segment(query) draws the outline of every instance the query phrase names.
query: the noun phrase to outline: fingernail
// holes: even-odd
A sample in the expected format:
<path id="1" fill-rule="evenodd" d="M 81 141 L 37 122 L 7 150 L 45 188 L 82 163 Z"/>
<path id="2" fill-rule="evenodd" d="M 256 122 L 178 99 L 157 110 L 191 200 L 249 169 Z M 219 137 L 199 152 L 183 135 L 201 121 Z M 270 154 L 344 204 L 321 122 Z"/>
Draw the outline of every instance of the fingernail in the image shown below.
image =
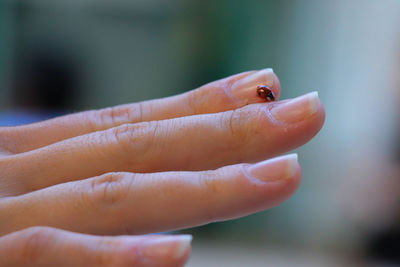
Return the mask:
<path id="1" fill-rule="evenodd" d="M 293 123 L 301 121 L 312 115 L 317 112 L 318 108 L 319 99 L 318 92 L 315 91 L 296 98 L 290 100 L 286 102 L 280 103 L 275 106 L 271 109 L 271 113 L 274 118 L 278 121 L 289 123 Z"/>
<path id="2" fill-rule="evenodd" d="M 159 263 L 163 263 L 168 262 L 171 260 L 178 260 L 185 256 L 189 249 L 192 239 L 192 235 L 179 235 L 177 236 L 158 237 L 156 238 L 147 240 L 145 244 L 142 246 L 141 251 L 142 256 L 149 260 L 153 262 Z"/>
<path id="3" fill-rule="evenodd" d="M 281 180 L 288 179 L 294 176 L 297 170 L 298 164 L 298 157 L 296 153 L 287 155 L 260 162 L 247 167 L 247 171 L 250 176 L 262 181 L 267 182 L 271 182 Z"/>
<path id="4" fill-rule="evenodd" d="M 253 103 L 260 102 L 260 98 L 257 94 L 257 86 L 262 85 L 266 85 L 271 88 L 274 84 L 274 74 L 273 69 L 267 68 L 256 72 L 245 77 L 237 81 L 232 85 L 231 90 L 231 95 L 235 98 L 244 102 L 249 103 Z"/>

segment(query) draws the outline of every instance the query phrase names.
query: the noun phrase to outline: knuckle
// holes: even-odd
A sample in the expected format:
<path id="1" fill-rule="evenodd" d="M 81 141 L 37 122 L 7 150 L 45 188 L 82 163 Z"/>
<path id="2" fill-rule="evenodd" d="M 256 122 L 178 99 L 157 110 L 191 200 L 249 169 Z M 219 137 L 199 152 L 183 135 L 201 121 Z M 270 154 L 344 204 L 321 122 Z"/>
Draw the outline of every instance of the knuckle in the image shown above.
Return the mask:
<path id="1" fill-rule="evenodd" d="M 102 237 L 98 242 L 97 246 L 98 250 L 98 253 L 96 253 L 94 261 L 96 266 L 116 266 L 115 258 L 112 253 L 109 253 L 109 249 L 110 243 L 106 238 Z"/>
<path id="2" fill-rule="evenodd" d="M 208 222 L 213 221 L 220 216 L 217 206 L 221 204 L 216 205 L 215 203 L 219 203 L 218 199 L 222 196 L 226 194 L 226 189 L 224 185 L 223 179 L 218 179 L 219 173 L 219 169 L 214 171 L 205 171 L 199 173 L 199 182 L 202 196 L 206 196 L 204 199 L 205 203 L 204 207 L 208 207 L 204 209 L 199 209 L 198 212 L 201 216 L 203 218 Z"/>
<path id="3" fill-rule="evenodd" d="M 94 207 L 102 207 L 100 208 L 114 207 L 124 201 L 129 193 L 132 184 L 134 180 L 134 174 L 128 173 L 110 173 L 94 178 L 90 181 L 89 202 L 93 204 Z"/>
<path id="4" fill-rule="evenodd" d="M 128 146 L 130 139 L 130 132 L 134 132 L 134 126 L 130 124 L 126 124 L 110 129 L 108 137 L 110 139 L 120 146 L 123 150 L 125 150 L 130 146 Z M 132 151 L 126 151 L 129 153 Z"/>
<path id="5" fill-rule="evenodd" d="M 202 113 L 200 109 L 200 107 L 204 106 L 204 90 L 201 90 L 201 88 L 197 88 L 199 89 L 196 89 L 187 94 L 187 102 L 186 100 L 188 110 L 187 114 L 196 115 L 200 114 Z"/>
<path id="6" fill-rule="evenodd" d="M 220 182 L 216 177 L 214 173 L 216 171 L 205 171 L 200 173 L 199 174 L 199 178 L 201 182 L 202 187 L 204 190 L 205 191 L 211 195 L 217 194 L 223 191 L 223 189 Z"/>
<path id="7" fill-rule="evenodd" d="M 95 260 L 96 267 L 97 266 L 116 266 L 114 265 L 113 264 L 113 257 L 110 256 L 113 254 L 107 253 L 107 248 L 109 245 L 108 238 L 102 237 L 101 238 L 97 243 L 98 253 L 96 253 Z"/>
<path id="8" fill-rule="evenodd" d="M 152 121 L 150 122 L 145 122 L 133 124 L 125 124 L 111 129 L 111 137 L 115 142 L 118 145 L 119 151 L 125 152 L 128 155 L 125 158 L 131 162 L 133 158 L 132 153 L 139 155 L 141 155 L 140 158 L 145 158 L 145 156 L 151 149 L 155 144 L 158 132 L 159 121 Z"/>
<path id="9" fill-rule="evenodd" d="M 253 106 L 227 112 L 226 111 L 222 117 L 221 122 L 229 134 L 229 135 L 226 139 L 229 146 L 233 149 L 243 149 L 243 151 L 247 151 L 249 147 L 250 148 L 254 147 L 254 145 L 261 142 L 267 138 L 266 134 L 270 125 L 268 116 L 266 116 L 265 107 L 261 106 Z"/>
<path id="10" fill-rule="evenodd" d="M 247 143 L 248 143 L 249 139 L 251 135 L 251 126 L 248 122 L 247 116 L 240 110 L 235 110 L 226 112 L 222 118 L 222 123 L 224 127 L 229 132 L 229 138 L 227 138 L 229 144 L 228 145 L 233 148 L 241 147 Z"/>
<path id="11" fill-rule="evenodd" d="M 224 110 L 228 110 L 238 106 L 237 101 L 233 99 L 231 95 L 228 93 L 230 84 L 227 80 L 223 79 L 223 80 L 216 81 L 202 86 L 194 90 L 190 91 L 187 95 L 186 101 L 183 103 L 187 103 L 182 108 L 187 110 L 186 114 L 197 115 L 199 114 L 220 112 Z M 213 100 L 210 102 L 211 98 Z"/>
<path id="12" fill-rule="evenodd" d="M 115 107 L 108 107 L 110 108 L 103 109 L 96 112 L 100 125 L 107 126 L 111 126 L 120 124 L 122 122 L 127 122 L 129 113 L 123 108 Z"/>
<path id="13" fill-rule="evenodd" d="M 99 110 L 93 112 L 94 120 L 95 124 L 100 126 L 101 128 L 105 128 L 109 127 L 116 126 L 126 123 L 139 122 L 142 120 L 143 112 L 143 103 L 138 103 L 136 104 L 132 104 L 121 106 L 111 107 Z"/>
<path id="14" fill-rule="evenodd" d="M 46 252 L 48 248 L 51 244 L 54 239 L 54 231 L 51 231 L 49 228 L 37 226 L 33 227 L 21 231 L 22 244 L 21 249 L 21 259 L 27 263 L 31 264 L 35 262 L 42 257 L 42 255 Z"/>
<path id="15" fill-rule="evenodd" d="M 198 213 L 201 214 L 201 218 L 205 218 L 207 222 L 214 222 L 226 218 L 224 214 L 235 203 L 237 203 L 238 195 L 241 203 L 245 204 L 247 200 L 241 197 L 245 192 L 249 190 L 249 186 L 253 188 L 246 175 L 243 170 L 244 165 L 240 164 L 239 165 L 223 167 L 212 171 L 207 171 L 199 173 L 199 182 L 201 190 L 200 194 L 204 201 L 202 207 L 198 209 Z"/>

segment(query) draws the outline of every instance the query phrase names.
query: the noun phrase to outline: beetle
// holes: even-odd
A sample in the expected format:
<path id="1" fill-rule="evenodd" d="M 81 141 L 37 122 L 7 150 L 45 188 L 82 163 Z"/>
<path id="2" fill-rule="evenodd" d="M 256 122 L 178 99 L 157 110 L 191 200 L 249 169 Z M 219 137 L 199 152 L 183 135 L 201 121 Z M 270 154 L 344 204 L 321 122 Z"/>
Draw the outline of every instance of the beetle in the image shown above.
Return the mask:
<path id="1" fill-rule="evenodd" d="M 275 99 L 276 99 L 274 94 L 270 87 L 269 87 L 265 85 L 261 85 L 257 87 L 257 92 L 258 96 L 265 99 L 268 102 L 275 101 Z"/>

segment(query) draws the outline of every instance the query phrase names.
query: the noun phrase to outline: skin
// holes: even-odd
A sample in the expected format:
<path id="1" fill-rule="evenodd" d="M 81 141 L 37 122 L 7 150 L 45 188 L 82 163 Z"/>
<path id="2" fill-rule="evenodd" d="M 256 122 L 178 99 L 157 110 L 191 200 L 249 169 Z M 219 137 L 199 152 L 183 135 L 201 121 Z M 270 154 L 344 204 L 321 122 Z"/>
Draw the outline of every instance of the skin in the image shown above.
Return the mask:
<path id="1" fill-rule="evenodd" d="M 284 201 L 296 191 L 301 179 L 301 169 L 294 157 L 282 158 L 254 165 L 258 162 L 271 158 L 305 144 L 321 129 L 325 116 L 321 102 L 314 97 L 311 113 L 301 115 L 287 108 L 288 100 L 267 103 L 261 98 L 234 98 L 228 91 L 236 82 L 257 72 L 250 71 L 210 83 L 181 95 L 155 100 L 74 114 L 24 126 L 0 128 L 0 266 L 182 266 L 190 255 L 190 239 L 186 236 L 132 236 L 189 227 L 239 217 L 270 208 Z M 273 74 L 272 89 L 278 100 L 280 93 L 280 85 L 277 77 Z M 286 105 L 285 119 L 275 111 Z M 298 106 L 310 104 L 303 101 Z M 289 116 L 297 116 L 295 121 Z"/>

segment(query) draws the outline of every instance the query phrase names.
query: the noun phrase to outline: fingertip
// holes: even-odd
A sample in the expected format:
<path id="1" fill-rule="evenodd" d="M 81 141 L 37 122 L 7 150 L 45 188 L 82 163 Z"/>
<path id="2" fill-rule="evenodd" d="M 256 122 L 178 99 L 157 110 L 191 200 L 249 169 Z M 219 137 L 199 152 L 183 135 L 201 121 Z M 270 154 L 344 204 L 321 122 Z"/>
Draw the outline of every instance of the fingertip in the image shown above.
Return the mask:
<path id="1" fill-rule="evenodd" d="M 276 125 L 279 129 L 285 132 L 286 141 L 282 141 L 282 144 L 286 151 L 292 149 L 306 142 L 316 135 L 321 129 L 325 120 L 325 111 L 322 103 L 316 91 L 295 98 L 279 102 L 269 106 L 267 106 L 267 114 L 272 124 Z M 294 141 L 294 145 L 289 145 L 290 141 Z M 287 143 L 287 148 L 283 145 Z"/>
<path id="2" fill-rule="evenodd" d="M 324 106 L 322 102 L 319 97 L 318 102 L 317 112 L 318 116 L 318 121 L 320 125 L 320 127 L 321 129 L 324 123 L 326 118 L 326 114 Z"/>
<path id="3" fill-rule="evenodd" d="M 268 86 L 272 91 L 276 99 L 278 99 L 280 95 L 280 82 L 276 75 L 271 68 L 264 68 L 266 69 L 248 71 L 233 75 L 204 85 L 195 90 L 186 93 L 174 99 L 181 104 L 186 102 L 188 106 L 187 110 L 191 110 L 193 114 L 215 113 L 239 108 L 249 104 L 266 102 L 266 99 L 258 95 L 257 90 L 258 86 Z"/>
<path id="4" fill-rule="evenodd" d="M 325 122 L 326 115 L 324 106 L 319 96 L 317 91 L 310 93 L 310 95 L 315 95 L 311 98 L 315 98 L 314 99 L 311 103 L 312 108 L 315 110 L 311 116 L 307 117 L 304 121 L 304 125 L 308 127 L 305 128 L 305 134 L 308 130 L 309 131 L 308 135 L 309 135 L 308 139 L 310 139 L 314 137 L 322 128 Z"/>
<path id="5" fill-rule="evenodd" d="M 157 266 L 180 266 L 184 264 L 187 260 L 191 251 L 191 247 L 192 235 L 176 235 L 174 236 L 162 236 L 154 237 L 147 239 L 140 245 L 140 249 L 141 261 L 145 263 L 151 263 Z"/>
<path id="6" fill-rule="evenodd" d="M 270 88 L 276 96 L 279 95 L 278 88 L 280 88 L 279 81 L 277 86 L 273 83 L 277 80 L 276 76 L 271 68 L 266 68 L 251 73 L 240 79 L 236 81 L 230 86 L 226 90 L 227 95 L 229 95 L 234 103 L 236 103 L 236 106 L 239 107 L 244 105 L 256 103 L 265 102 L 266 100 L 259 96 L 257 92 L 258 86 L 266 86 Z"/>
<path id="7" fill-rule="evenodd" d="M 297 161 L 295 166 L 294 166 L 292 175 L 291 176 L 288 180 L 287 188 L 288 190 L 287 198 L 289 198 L 296 192 L 299 187 L 301 183 L 302 177 L 302 169 L 300 163 Z"/>
<path id="8" fill-rule="evenodd" d="M 193 238 L 192 235 L 181 235 L 177 238 L 179 241 L 179 243 L 175 250 L 175 252 L 173 258 L 178 259 L 178 260 L 183 258 L 190 252 L 191 248 L 191 243 Z"/>
<path id="9" fill-rule="evenodd" d="M 278 77 L 274 71 L 273 76 L 273 83 L 272 90 L 276 97 L 276 100 L 279 100 L 281 92 L 281 86 L 280 81 Z"/>
<path id="10" fill-rule="evenodd" d="M 250 177 L 258 180 L 262 182 L 273 182 L 277 181 L 290 179 L 294 177 L 297 171 L 297 167 L 299 166 L 298 161 L 298 157 L 296 153 L 290 154 L 266 160 L 247 166 L 247 171 L 246 172 Z"/>
<path id="11" fill-rule="evenodd" d="M 310 104 L 311 108 L 310 109 L 314 111 L 311 113 L 315 114 L 316 118 L 316 121 L 322 126 L 325 120 L 325 110 L 322 102 L 319 96 L 319 95 L 318 91 L 314 91 L 310 93 L 309 92 Z"/>
<path id="12" fill-rule="evenodd" d="M 252 196 L 254 198 L 251 203 L 257 211 L 265 210 L 280 204 L 290 198 L 297 190 L 300 184 L 302 176 L 302 170 L 298 161 L 298 157 L 295 153 L 266 160 L 246 166 L 245 174 L 251 186 L 249 192 Z M 259 204 L 254 205 L 255 201 Z"/>

